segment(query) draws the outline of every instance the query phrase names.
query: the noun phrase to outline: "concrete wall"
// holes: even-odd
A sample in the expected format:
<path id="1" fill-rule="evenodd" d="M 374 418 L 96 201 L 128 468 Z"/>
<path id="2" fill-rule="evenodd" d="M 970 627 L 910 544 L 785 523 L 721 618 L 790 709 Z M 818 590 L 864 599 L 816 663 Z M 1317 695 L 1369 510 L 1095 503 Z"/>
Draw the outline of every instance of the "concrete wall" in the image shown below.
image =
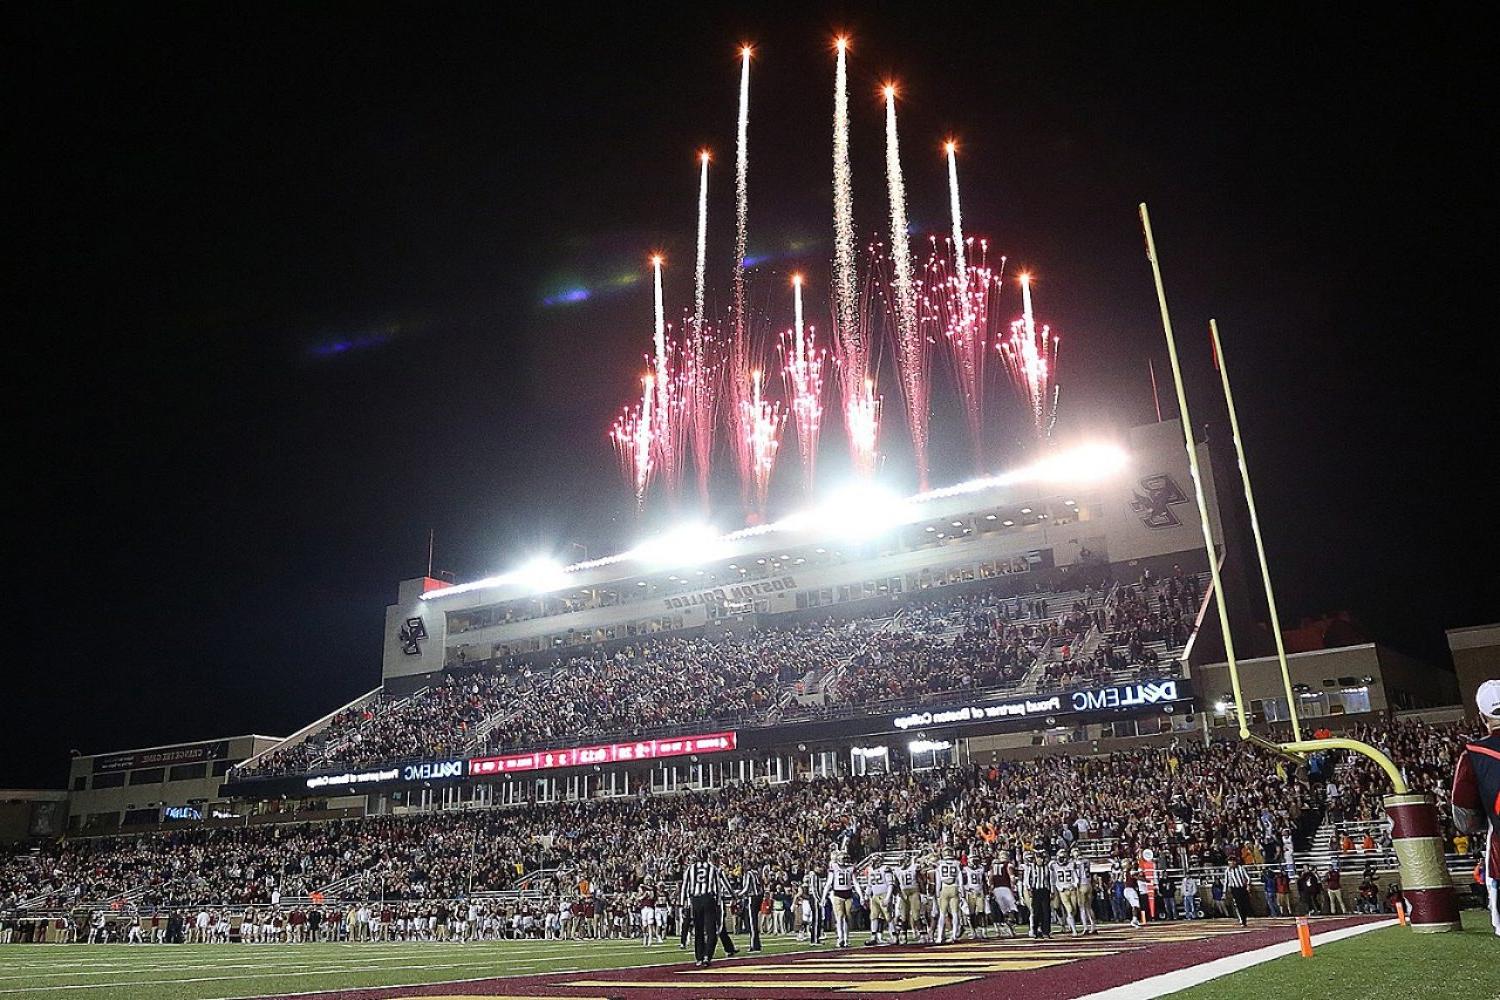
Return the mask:
<path id="1" fill-rule="evenodd" d="M 1475 695 L 1478 687 L 1485 680 L 1500 678 L 1500 623 L 1447 630 L 1447 638 L 1455 668 L 1459 700 L 1468 716 L 1475 714 Z"/>
<path id="2" fill-rule="evenodd" d="M 80 831 L 87 827 L 99 829 L 119 825 L 127 811 L 207 804 L 219 800 L 218 790 L 224 780 L 223 774 L 214 774 L 280 742 L 276 737 L 248 735 L 174 746 L 184 748 L 227 743 L 227 754 L 215 759 L 191 760 L 190 764 L 205 763 L 204 777 L 170 780 L 172 764 L 163 765 L 164 780 L 141 784 L 130 784 L 130 775 L 156 770 L 156 767 L 127 768 L 108 772 L 97 769 L 100 761 L 125 755 L 169 751 L 175 747 L 148 748 L 136 751 L 123 751 L 75 757 L 71 762 L 68 793 L 69 831 Z M 122 777 L 125 783 L 112 787 L 96 787 L 107 773 Z"/>

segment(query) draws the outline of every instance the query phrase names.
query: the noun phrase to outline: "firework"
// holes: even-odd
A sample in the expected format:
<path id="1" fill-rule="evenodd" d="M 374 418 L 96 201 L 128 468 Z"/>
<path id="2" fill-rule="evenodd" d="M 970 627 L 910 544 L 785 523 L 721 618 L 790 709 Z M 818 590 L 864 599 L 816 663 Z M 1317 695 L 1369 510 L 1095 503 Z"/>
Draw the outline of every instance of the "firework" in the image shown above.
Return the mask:
<path id="1" fill-rule="evenodd" d="M 957 143 L 950 140 L 944 144 L 948 168 L 952 236 L 945 254 L 934 241 L 923 281 L 926 296 L 925 313 L 936 309 L 938 334 L 934 340 L 944 348 L 964 410 L 974 451 L 976 472 L 984 469 L 983 429 L 986 361 L 991 344 L 997 339 L 991 334 L 997 320 L 992 307 L 998 301 L 1005 260 L 1002 256 L 994 269 L 989 265 L 987 241 L 979 240 L 977 261 L 970 256 L 976 248 L 973 240 L 964 236 L 956 159 Z"/>
<path id="2" fill-rule="evenodd" d="M 663 256 L 652 255 L 654 292 L 653 367 L 656 396 L 652 414 L 652 433 L 657 465 L 667 484 L 669 492 L 675 495 L 680 485 L 681 474 L 680 457 L 681 430 L 680 393 L 675 393 L 672 362 L 668 344 L 663 291 Z"/>
<path id="3" fill-rule="evenodd" d="M 948 240 L 940 247 L 935 239 L 920 284 L 919 325 L 940 348 L 940 352 L 946 359 L 963 406 L 978 472 L 984 469 L 984 399 L 986 388 L 986 360 L 992 344 L 998 339 L 994 334 L 999 322 L 996 307 L 999 300 L 1005 257 L 993 268 L 988 262 L 987 241 L 968 241 L 968 249 L 978 255 L 964 263 L 965 280 L 958 279 L 959 255 Z"/>
<path id="4" fill-rule="evenodd" d="M 745 261 L 747 250 L 748 201 L 748 146 L 749 78 L 752 49 L 747 45 L 742 47 L 736 158 L 736 227 L 732 282 L 732 303 L 731 330 L 726 372 L 733 451 L 741 481 L 742 493 L 748 496 L 755 483 L 755 458 L 750 448 L 754 430 L 748 423 L 752 409 L 750 402 L 750 355 L 746 316 Z"/>
<path id="5" fill-rule="evenodd" d="M 810 494 L 813 486 L 818 443 L 821 430 L 824 354 L 816 348 L 816 331 L 805 329 L 802 298 L 803 280 L 801 275 L 793 275 L 794 304 L 794 326 L 784 337 L 782 348 L 784 360 L 783 375 L 790 404 L 791 420 L 796 433 L 803 470 L 805 487 Z"/>
<path id="6" fill-rule="evenodd" d="M 755 511 L 763 514 L 766 506 L 770 481 L 778 455 L 780 443 L 787 416 L 780 404 L 764 399 L 762 395 L 762 373 L 758 369 L 751 372 L 751 394 L 745 405 L 744 425 L 748 430 L 747 444 L 752 460 L 752 482 Z"/>
<path id="7" fill-rule="evenodd" d="M 653 408 L 655 404 L 656 391 L 654 375 L 649 374 L 642 376 L 642 395 L 638 405 L 625 408 L 614 423 L 610 436 L 615 447 L 624 473 L 635 494 L 638 510 L 644 506 L 647 489 L 655 471 L 654 452 Z"/>
<path id="8" fill-rule="evenodd" d="M 698 205 L 697 249 L 695 271 L 694 304 L 686 349 L 683 353 L 682 387 L 683 423 L 693 451 L 700 502 L 707 506 L 717 408 L 717 383 L 709 354 L 710 340 L 705 325 L 705 287 L 707 240 L 709 151 L 700 152 L 700 177 Z"/>
<path id="9" fill-rule="evenodd" d="M 929 364 L 928 337 L 918 320 L 917 303 L 909 246 L 904 182 L 901 170 L 895 105 L 896 88 L 889 84 L 884 87 L 886 106 L 886 170 L 890 205 L 891 271 L 891 295 L 887 303 L 894 321 L 901 390 L 906 409 L 920 488 L 926 490 L 928 482 L 927 446 L 929 391 Z"/>
<path id="10" fill-rule="evenodd" d="M 1048 326 L 1037 327 L 1033 311 L 1029 274 L 1022 273 L 1019 279 L 1022 292 L 1023 313 L 1021 318 L 1012 323 L 1010 335 L 1004 342 L 997 344 L 1012 382 L 1030 411 L 1037 436 L 1043 439 L 1049 436 L 1056 419 L 1056 408 L 1059 392 L 1056 379 L 1059 338 L 1052 336 Z"/>
<path id="11" fill-rule="evenodd" d="M 879 402 L 874 393 L 868 332 L 868 310 L 861 310 L 853 218 L 852 173 L 849 157 L 849 117 L 847 73 L 847 39 L 840 37 L 834 41 L 837 49 L 833 132 L 834 252 L 833 269 L 834 334 L 832 342 L 847 435 L 855 472 L 865 477 L 874 473 L 879 421 Z"/>

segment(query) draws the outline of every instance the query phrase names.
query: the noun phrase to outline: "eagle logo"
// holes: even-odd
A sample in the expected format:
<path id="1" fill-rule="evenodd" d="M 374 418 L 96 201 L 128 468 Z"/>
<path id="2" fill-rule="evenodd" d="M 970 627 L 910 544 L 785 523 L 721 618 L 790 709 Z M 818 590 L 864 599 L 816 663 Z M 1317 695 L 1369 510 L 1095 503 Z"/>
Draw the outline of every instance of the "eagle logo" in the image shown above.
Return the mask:
<path id="1" fill-rule="evenodd" d="M 420 642 L 426 640 L 428 636 L 422 617 L 411 617 L 398 629 L 398 638 L 403 653 L 407 655 L 421 655 Z"/>
<path id="2" fill-rule="evenodd" d="M 1185 494 L 1172 477 L 1164 473 L 1143 477 L 1139 482 L 1140 490 L 1134 492 L 1131 508 L 1139 515 L 1143 524 L 1152 529 L 1164 529 L 1179 526 L 1182 522 L 1173 510 L 1172 506 L 1188 502 Z"/>

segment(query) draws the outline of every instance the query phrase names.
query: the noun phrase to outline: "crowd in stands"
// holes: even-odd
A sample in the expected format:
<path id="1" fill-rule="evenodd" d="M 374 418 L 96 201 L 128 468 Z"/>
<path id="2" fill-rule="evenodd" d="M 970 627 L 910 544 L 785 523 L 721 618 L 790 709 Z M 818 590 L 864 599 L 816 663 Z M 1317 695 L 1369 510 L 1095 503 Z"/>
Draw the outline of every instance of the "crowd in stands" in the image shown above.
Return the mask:
<path id="1" fill-rule="evenodd" d="M 861 705 L 894 699 L 915 703 L 957 691 L 986 690 L 1016 685 L 1041 661 L 1055 684 L 1090 679 L 1075 654 L 1086 635 L 1102 621 L 1104 590 L 1090 587 L 1075 598 L 976 592 L 907 605 L 893 619 L 834 621 L 753 630 L 748 636 L 720 638 L 661 636 L 541 663 L 517 660 L 500 668 L 458 671 L 403 698 L 384 694 L 363 706 L 342 712 L 302 743 L 275 749 L 237 770 L 243 776 L 371 766 L 384 762 L 526 749 L 616 735 L 633 735 L 659 728 L 717 723 L 774 722 L 800 712 L 797 696 L 824 687 L 823 703 Z M 1165 586 L 1141 585 L 1145 629 L 1162 616 Z M 1138 652 L 1150 663 L 1150 650 L 1128 641 L 1118 649 L 1093 654 L 1116 666 Z M 1132 621 L 1117 605 L 1112 622 Z"/>
<path id="2" fill-rule="evenodd" d="M 39 898 L 52 909 L 127 896 L 132 908 L 200 906 L 283 909 L 283 899 L 324 891 L 343 900 L 379 899 L 421 906 L 548 879 L 551 892 L 567 896 L 585 882 L 606 898 L 653 892 L 675 879 L 685 856 L 704 843 L 735 863 L 767 866 L 769 885 L 791 887 L 836 844 L 858 859 L 874 851 L 924 849 L 943 841 L 985 852 L 1090 846 L 1092 858 L 1128 867 L 1148 849 L 1169 869 L 1212 869 L 1235 857 L 1251 866 L 1268 866 L 1268 896 L 1279 894 L 1277 877 L 1290 888 L 1304 873 L 1288 868 L 1326 816 L 1335 823 L 1378 816 L 1381 782 L 1355 758 L 1322 760 L 1304 768 L 1239 742 L 1178 743 L 1099 756 L 1055 755 L 966 767 L 798 780 L 781 785 L 733 784 L 711 791 L 308 823 L 186 830 L 157 835 L 70 840 L 0 856 L 0 912 Z M 1438 790 L 1448 778 L 1467 730 L 1459 726 L 1396 723 L 1359 729 L 1356 736 L 1388 748 L 1416 787 Z M 1373 843 L 1356 848 L 1369 857 Z"/>

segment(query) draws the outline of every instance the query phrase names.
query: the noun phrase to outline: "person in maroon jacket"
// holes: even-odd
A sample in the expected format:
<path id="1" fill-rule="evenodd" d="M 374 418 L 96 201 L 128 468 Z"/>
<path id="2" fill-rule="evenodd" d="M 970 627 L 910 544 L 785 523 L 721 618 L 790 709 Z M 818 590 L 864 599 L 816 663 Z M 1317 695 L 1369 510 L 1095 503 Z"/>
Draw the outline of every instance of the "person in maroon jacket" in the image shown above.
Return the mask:
<path id="1" fill-rule="evenodd" d="M 1468 744 L 1457 762 L 1451 796 L 1453 820 L 1459 830 L 1475 834 L 1486 832 L 1483 873 L 1494 932 L 1500 936 L 1500 679 L 1490 679 L 1480 685 L 1476 697 L 1476 706 L 1488 732 L 1487 737 Z"/>

